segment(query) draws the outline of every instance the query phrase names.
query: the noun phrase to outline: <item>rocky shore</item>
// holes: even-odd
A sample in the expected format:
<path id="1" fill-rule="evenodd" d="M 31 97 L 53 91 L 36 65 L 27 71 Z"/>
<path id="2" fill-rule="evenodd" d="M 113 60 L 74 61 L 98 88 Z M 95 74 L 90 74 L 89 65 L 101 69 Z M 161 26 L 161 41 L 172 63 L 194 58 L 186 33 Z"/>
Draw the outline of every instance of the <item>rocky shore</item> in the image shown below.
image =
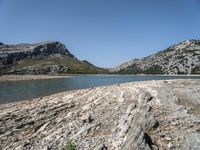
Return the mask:
<path id="1" fill-rule="evenodd" d="M 49 79 L 62 78 L 66 78 L 71 76 L 61 76 L 51 75 L 53 76 L 47 75 L 1 75 L 0 77 L 0 81 L 14 81 L 29 80 L 34 80 Z"/>
<path id="2" fill-rule="evenodd" d="M 113 85 L 60 93 L 49 96 L 38 98 L 31 101 L 25 101 L 0 105 L 0 149 L 7 150 L 47 150 L 63 148 L 66 142 L 70 140 L 75 144 L 77 150 L 152 150 L 178 149 L 191 150 L 200 150 L 200 80 L 167 80 L 165 81 L 155 81 L 135 82 L 123 84 Z"/>

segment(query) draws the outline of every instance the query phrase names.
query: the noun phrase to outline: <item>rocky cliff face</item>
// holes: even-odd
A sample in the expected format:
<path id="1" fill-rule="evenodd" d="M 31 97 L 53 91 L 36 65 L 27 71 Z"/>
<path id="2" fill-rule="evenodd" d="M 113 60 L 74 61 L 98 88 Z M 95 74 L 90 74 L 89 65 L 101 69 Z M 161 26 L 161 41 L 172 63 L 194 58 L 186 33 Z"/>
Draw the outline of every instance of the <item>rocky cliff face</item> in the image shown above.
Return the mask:
<path id="1" fill-rule="evenodd" d="M 164 50 L 152 55 L 145 57 L 141 59 L 135 59 L 125 63 L 117 67 L 112 69 L 111 71 L 123 73 L 134 73 L 159 74 L 200 74 L 200 40 L 187 40 L 185 41 L 174 45 Z"/>
<path id="2" fill-rule="evenodd" d="M 37 74 L 58 73 L 67 73 L 90 72 L 100 71 L 100 69 L 95 67 L 96 66 L 91 66 L 87 63 L 83 62 L 79 60 L 71 54 L 65 46 L 65 45 L 59 42 L 55 41 L 51 41 L 49 42 L 45 42 L 34 44 L 27 44 L 7 45 L 2 43 L 2 45 L 0 42 L 0 71 L 2 72 L 16 74 Z"/>
<path id="3" fill-rule="evenodd" d="M 0 43 L 0 66 L 1 68 L 9 65 L 13 65 L 17 63 L 17 62 L 26 58 L 42 58 L 51 54 L 59 54 L 68 55 L 72 57 L 73 57 L 65 47 L 62 43 L 58 42 L 42 42 L 44 43 L 32 44 L 26 44 L 8 45 L 1 45 Z"/>

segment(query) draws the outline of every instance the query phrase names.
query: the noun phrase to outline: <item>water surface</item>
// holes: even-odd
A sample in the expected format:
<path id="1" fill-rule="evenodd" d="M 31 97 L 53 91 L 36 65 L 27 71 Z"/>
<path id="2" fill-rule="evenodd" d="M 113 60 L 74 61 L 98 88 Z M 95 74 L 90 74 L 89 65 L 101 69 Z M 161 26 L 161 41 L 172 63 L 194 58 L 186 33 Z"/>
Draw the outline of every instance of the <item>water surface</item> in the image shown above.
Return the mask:
<path id="1" fill-rule="evenodd" d="M 64 91 L 80 89 L 99 86 L 105 85 L 109 85 L 113 84 L 130 82 L 137 81 L 156 80 L 177 79 L 200 79 L 200 76 L 164 76 L 142 75 L 143 76 L 136 75 L 77 75 L 79 76 L 75 76 L 68 78 L 63 78 L 44 80 L 36 80 L 20 81 L 4 82 L 0 82 L 0 103 L 6 103 L 16 101 L 25 100 L 48 95 Z"/>

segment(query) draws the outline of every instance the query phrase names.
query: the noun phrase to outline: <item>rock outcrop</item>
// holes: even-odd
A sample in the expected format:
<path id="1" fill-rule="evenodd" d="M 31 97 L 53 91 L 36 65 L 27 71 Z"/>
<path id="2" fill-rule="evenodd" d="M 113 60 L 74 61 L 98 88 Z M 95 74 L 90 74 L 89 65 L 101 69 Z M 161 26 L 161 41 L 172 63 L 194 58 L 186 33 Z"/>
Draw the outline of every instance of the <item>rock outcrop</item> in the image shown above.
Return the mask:
<path id="1" fill-rule="evenodd" d="M 32 44 L 25 44 L 7 45 L 1 45 L 0 50 L 0 56 L 1 68 L 6 66 L 13 65 L 19 61 L 24 59 L 27 58 L 41 58 L 47 56 L 48 56 L 51 54 L 59 54 L 68 55 L 72 57 L 73 57 L 73 55 L 69 53 L 69 52 L 62 43 L 58 42 L 42 42 L 44 43 Z"/>
<path id="2" fill-rule="evenodd" d="M 140 73 L 149 74 L 200 74 L 200 40 L 187 40 L 177 44 L 176 44 L 164 50 L 152 55 L 145 57 L 141 59 L 135 59 L 122 64 L 112 69 L 111 68 L 111 72 L 127 73 L 142 74 Z"/>
<path id="3" fill-rule="evenodd" d="M 167 81 L 151 81 L 130 83 L 108 86 L 99 87 L 81 90 L 65 92 L 45 97 L 38 98 L 31 101 L 25 101 L 0 105 L 0 149 L 5 150 L 29 150 L 55 150 L 64 146 L 67 141 L 72 141 L 76 145 L 76 149 L 87 150 L 131 150 L 135 149 L 140 150 L 148 150 L 169 149 L 200 150 L 200 143 L 199 139 L 200 135 L 200 93 L 200 80 L 169 80 Z"/>
<path id="4" fill-rule="evenodd" d="M 65 45 L 57 41 L 48 41 L 50 42 L 45 42 L 34 44 L 21 44 L 11 45 L 1 44 L 0 42 L 0 72 L 10 74 L 38 74 L 61 73 L 77 73 L 86 72 L 90 73 L 95 72 L 100 73 L 98 72 L 104 71 L 103 70 L 87 63 L 83 62 L 79 60 L 71 54 L 65 46 Z"/>

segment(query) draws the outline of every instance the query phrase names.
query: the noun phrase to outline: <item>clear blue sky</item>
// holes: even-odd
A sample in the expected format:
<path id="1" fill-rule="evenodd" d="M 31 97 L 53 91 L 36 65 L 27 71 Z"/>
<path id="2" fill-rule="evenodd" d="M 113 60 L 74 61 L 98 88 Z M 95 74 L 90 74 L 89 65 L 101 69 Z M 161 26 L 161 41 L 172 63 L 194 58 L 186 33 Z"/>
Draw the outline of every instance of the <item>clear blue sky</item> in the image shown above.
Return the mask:
<path id="1" fill-rule="evenodd" d="M 165 48 L 175 43 L 188 39 L 200 39 L 200 0 L 0 0 L 0 41 L 7 44 L 20 43 L 32 43 L 50 40 L 57 40 L 63 42 L 70 51 L 72 53 L 80 59 L 85 59 L 100 67 L 112 67 L 133 58 L 140 58 L 156 52 Z"/>

